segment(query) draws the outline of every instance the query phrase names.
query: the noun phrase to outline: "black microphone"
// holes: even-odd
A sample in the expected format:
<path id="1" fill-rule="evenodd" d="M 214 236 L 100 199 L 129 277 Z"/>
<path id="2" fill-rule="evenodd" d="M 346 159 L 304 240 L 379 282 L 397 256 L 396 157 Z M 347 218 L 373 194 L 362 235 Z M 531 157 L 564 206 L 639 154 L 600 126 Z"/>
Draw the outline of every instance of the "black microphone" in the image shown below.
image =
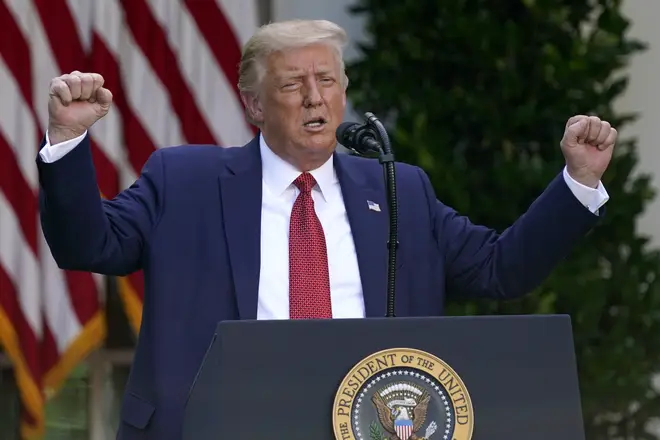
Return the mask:
<path id="1" fill-rule="evenodd" d="M 350 150 L 361 156 L 370 157 L 377 156 L 384 169 L 384 175 L 389 211 L 389 239 L 387 243 L 388 253 L 387 306 L 386 317 L 395 317 L 395 282 L 398 241 L 398 207 L 396 191 L 395 160 L 387 132 L 383 124 L 371 113 L 367 112 L 365 115 L 367 122 L 363 124 L 348 122 L 341 123 L 336 131 L 337 141 Z"/>
<path id="2" fill-rule="evenodd" d="M 377 139 L 377 135 L 368 124 L 361 124 L 353 122 L 344 122 L 336 129 L 336 137 L 338 142 L 350 150 L 360 155 L 370 155 L 374 153 L 378 153 L 382 151 L 380 143 Z"/>

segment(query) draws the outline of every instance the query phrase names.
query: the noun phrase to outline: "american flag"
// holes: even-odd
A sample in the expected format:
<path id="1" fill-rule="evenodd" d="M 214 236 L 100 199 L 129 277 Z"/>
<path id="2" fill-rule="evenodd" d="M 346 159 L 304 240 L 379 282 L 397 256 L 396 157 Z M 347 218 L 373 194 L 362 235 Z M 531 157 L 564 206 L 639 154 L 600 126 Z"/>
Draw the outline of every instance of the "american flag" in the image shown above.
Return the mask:
<path id="1" fill-rule="evenodd" d="M 245 120 L 236 85 L 240 48 L 259 25 L 256 0 L 0 0 L 0 343 L 13 364 L 23 404 L 21 436 L 28 439 L 44 433 L 44 401 L 57 390 L 74 366 L 104 341 L 103 278 L 84 272 L 60 271 L 50 254 L 38 221 L 38 179 L 35 159 L 47 125 L 48 86 L 51 78 L 76 70 L 101 73 L 114 96 L 113 109 L 90 130 L 99 189 L 103 197 L 111 198 L 134 181 L 150 154 L 158 148 L 187 143 L 208 143 L 222 145 L 242 145 L 256 133 Z M 140 272 L 119 280 L 119 292 L 134 330 L 139 331 L 142 310 L 143 282 Z"/>

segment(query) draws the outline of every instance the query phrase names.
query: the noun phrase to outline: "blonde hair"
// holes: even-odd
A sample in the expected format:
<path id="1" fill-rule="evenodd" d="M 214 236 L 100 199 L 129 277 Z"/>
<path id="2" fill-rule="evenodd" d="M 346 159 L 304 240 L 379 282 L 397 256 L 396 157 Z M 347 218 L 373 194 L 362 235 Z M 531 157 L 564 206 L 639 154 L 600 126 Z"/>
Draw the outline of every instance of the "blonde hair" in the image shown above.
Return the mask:
<path id="1" fill-rule="evenodd" d="M 239 74 L 238 87 L 240 91 L 254 94 L 258 94 L 258 89 L 265 72 L 265 60 L 270 53 L 317 44 L 326 44 L 336 52 L 341 70 L 341 84 L 345 89 L 348 85 L 348 78 L 345 72 L 345 64 L 343 60 L 343 50 L 347 42 L 347 34 L 341 27 L 334 23 L 326 20 L 292 20 L 288 21 L 276 22 L 261 26 L 244 46 L 239 68 Z"/>

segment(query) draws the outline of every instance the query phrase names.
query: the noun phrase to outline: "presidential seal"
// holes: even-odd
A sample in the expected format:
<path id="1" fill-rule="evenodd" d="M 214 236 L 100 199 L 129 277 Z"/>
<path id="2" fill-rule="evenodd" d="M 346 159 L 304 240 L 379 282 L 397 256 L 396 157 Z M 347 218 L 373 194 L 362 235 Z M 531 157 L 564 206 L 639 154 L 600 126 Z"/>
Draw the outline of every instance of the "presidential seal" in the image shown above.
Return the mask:
<path id="1" fill-rule="evenodd" d="M 335 438 L 341 440 L 471 440 L 473 431 L 473 409 L 469 394 L 462 380 L 451 367 L 440 359 L 428 353 L 413 348 L 395 348 L 374 353 L 361 361 L 346 375 L 336 394 L 333 407 L 333 426 Z"/>

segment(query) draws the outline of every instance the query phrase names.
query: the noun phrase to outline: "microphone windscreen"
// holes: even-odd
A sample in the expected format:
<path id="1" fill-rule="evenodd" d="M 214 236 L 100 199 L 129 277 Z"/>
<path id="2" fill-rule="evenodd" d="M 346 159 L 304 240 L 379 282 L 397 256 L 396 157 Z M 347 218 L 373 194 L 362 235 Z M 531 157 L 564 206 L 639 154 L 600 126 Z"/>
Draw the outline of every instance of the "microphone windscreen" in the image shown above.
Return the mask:
<path id="1" fill-rule="evenodd" d="M 342 122 L 336 130 L 336 137 L 338 142 L 345 146 L 349 146 L 346 144 L 350 143 L 350 136 L 353 128 L 360 125 L 354 122 Z"/>

